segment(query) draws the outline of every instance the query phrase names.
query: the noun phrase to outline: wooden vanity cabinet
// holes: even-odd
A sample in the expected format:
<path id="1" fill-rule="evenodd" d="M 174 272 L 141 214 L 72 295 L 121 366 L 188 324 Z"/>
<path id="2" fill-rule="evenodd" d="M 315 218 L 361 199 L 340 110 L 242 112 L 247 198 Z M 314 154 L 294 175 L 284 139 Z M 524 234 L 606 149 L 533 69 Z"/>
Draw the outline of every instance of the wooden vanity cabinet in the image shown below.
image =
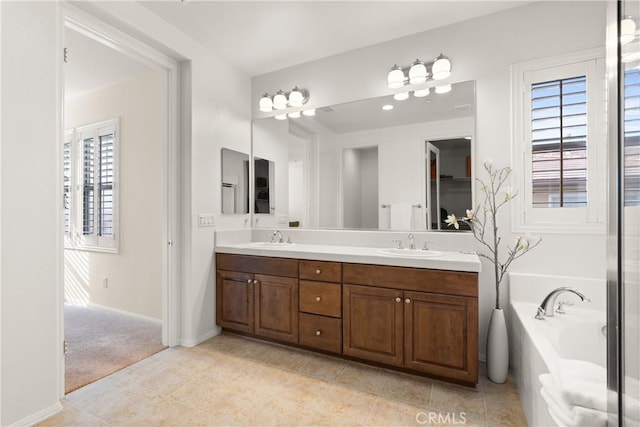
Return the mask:
<path id="1" fill-rule="evenodd" d="M 227 329 L 293 343 L 298 343 L 298 260 L 225 254 L 216 254 L 217 273 L 216 302 L 217 306 L 216 315 L 218 325 Z"/>
<path id="2" fill-rule="evenodd" d="M 343 353 L 370 361 L 388 364 L 470 384 L 477 384 L 477 352 L 478 318 L 477 305 L 477 273 L 441 271 L 401 267 L 378 266 L 358 264 L 343 264 L 343 314 Z"/>

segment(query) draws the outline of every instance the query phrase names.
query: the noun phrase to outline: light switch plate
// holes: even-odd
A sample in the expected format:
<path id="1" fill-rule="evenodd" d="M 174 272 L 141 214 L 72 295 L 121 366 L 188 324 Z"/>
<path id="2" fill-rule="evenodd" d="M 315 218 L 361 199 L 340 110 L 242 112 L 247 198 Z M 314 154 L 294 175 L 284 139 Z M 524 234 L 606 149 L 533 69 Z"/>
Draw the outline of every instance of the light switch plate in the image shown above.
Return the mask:
<path id="1" fill-rule="evenodd" d="M 201 227 L 211 227 L 215 226 L 215 221 L 214 214 L 198 214 L 198 226 Z"/>

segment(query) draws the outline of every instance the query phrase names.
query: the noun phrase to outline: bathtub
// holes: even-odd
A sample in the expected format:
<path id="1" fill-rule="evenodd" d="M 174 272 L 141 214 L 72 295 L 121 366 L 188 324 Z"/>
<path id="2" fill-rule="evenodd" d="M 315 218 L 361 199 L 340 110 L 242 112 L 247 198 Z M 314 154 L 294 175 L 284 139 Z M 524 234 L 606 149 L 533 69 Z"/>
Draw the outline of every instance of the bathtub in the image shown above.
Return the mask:
<path id="1" fill-rule="evenodd" d="M 550 372 L 550 368 L 559 358 L 585 360 L 606 368 L 606 336 L 602 329 L 606 322 L 606 313 L 604 309 L 605 285 L 604 281 L 572 283 L 564 278 L 560 280 L 536 280 L 536 286 L 532 287 L 527 278 L 514 278 L 510 276 L 510 334 L 511 368 L 529 426 L 556 426 L 547 411 L 547 405 L 540 394 L 539 374 Z M 543 320 L 535 319 L 537 308 L 546 294 L 557 287 L 569 285 L 597 300 L 592 304 L 581 303 L 576 296 L 568 294 L 560 295 L 558 301 L 570 301 L 576 304 L 565 308 L 566 314 L 556 314 Z M 514 286 L 525 286 L 525 291 L 514 290 Z M 532 288 L 537 295 L 531 295 Z"/>

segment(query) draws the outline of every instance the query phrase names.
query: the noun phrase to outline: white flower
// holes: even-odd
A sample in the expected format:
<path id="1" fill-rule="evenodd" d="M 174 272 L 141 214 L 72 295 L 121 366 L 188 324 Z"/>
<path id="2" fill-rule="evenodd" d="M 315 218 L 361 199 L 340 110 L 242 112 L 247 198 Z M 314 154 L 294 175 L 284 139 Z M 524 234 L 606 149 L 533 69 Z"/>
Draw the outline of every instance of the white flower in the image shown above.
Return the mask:
<path id="1" fill-rule="evenodd" d="M 474 220 L 475 218 L 475 213 L 471 210 L 467 209 L 466 212 L 466 219 L 470 220 Z"/>
<path id="2" fill-rule="evenodd" d="M 491 168 L 493 164 L 492 159 L 488 159 L 484 160 L 484 165 L 485 169 L 489 169 Z"/>
<path id="3" fill-rule="evenodd" d="M 455 214 L 450 214 L 446 217 L 448 218 L 444 222 L 448 224 L 448 226 L 454 225 L 455 229 L 459 229 L 459 225 L 456 217 Z"/>
<path id="4" fill-rule="evenodd" d="M 511 187 L 505 187 L 502 191 L 504 194 L 504 200 L 507 201 L 514 197 L 514 195 L 513 191 Z"/>

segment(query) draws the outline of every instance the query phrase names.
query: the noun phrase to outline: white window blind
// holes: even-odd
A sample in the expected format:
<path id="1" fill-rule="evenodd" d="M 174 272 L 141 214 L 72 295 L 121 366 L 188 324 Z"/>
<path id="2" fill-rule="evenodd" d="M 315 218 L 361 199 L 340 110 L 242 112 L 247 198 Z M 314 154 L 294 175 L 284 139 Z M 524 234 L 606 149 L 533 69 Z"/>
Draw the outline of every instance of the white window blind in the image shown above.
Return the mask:
<path id="1" fill-rule="evenodd" d="M 625 71 L 624 88 L 624 169 L 625 173 L 624 178 L 624 200 L 625 206 L 640 206 L 640 70 L 636 68 Z"/>
<path id="2" fill-rule="evenodd" d="M 119 119 L 114 119 L 105 122 L 84 126 L 71 131 L 70 153 L 69 160 L 65 157 L 65 165 L 69 162 L 70 188 L 73 188 L 73 171 L 77 171 L 78 178 L 75 189 L 68 192 L 65 186 L 65 198 L 68 193 L 70 201 L 68 210 L 65 204 L 65 221 L 68 211 L 69 222 L 70 246 L 75 248 L 95 250 L 117 251 L 117 213 L 118 145 Z M 68 227 L 65 222 L 65 233 Z M 74 157 L 74 152 L 78 154 Z"/>
<path id="3" fill-rule="evenodd" d="M 531 84 L 531 139 L 532 161 L 532 207 L 556 208 L 565 207 L 587 207 L 587 99 L 586 76 L 575 77 Z"/>

